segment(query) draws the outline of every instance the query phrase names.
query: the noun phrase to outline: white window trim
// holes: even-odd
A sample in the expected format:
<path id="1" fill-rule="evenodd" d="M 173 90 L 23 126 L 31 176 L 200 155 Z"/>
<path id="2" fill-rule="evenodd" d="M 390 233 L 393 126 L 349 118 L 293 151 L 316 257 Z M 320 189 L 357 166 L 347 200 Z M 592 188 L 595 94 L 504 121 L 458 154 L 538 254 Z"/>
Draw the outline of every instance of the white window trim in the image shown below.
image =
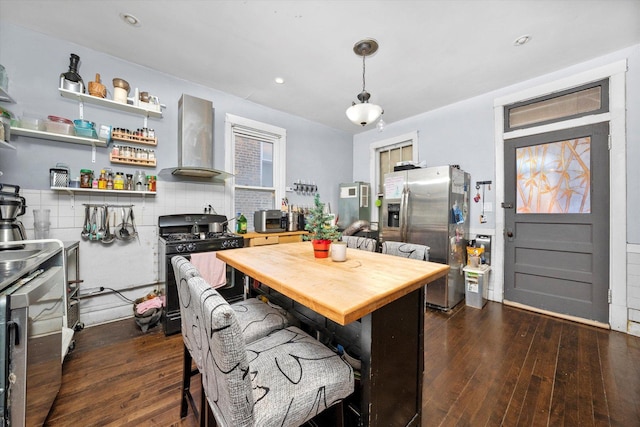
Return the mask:
<path id="1" fill-rule="evenodd" d="M 499 207 L 504 200 L 504 140 L 599 122 L 608 121 L 610 126 L 610 225 L 609 278 L 612 301 L 609 307 L 609 324 L 613 330 L 627 332 L 628 315 L 627 302 L 627 270 L 626 259 L 627 214 L 626 191 L 627 186 L 626 159 L 626 82 L 627 60 L 621 60 L 595 69 L 496 99 L 494 105 L 496 185 L 496 236 L 492 258 L 492 269 L 495 273 L 493 294 L 490 299 L 502 302 L 504 294 L 504 241 L 501 235 L 504 228 L 504 210 Z M 568 89 L 605 78 L 609 78 L 609 112 L 551 124 L 505 133 L 503 110 L 504 106 Z"/>
<path id="2" fill-rule="evenodd" d="M 227 181 L 229 188 L 227 202 L 227 216 L 235 216 L 235 171 L 234 166 L 235 142 L 233 128 L 235 126 L 239 126 L 249 130 L 255 130 L 257 134 L 270 134 L 274 136 L 267 139 L 274 143 L 273 161 L 274 165 L 274 174 L 275 208 L 279 208 L 278 201 L 285 197 L 286 173 L 286 129 L 265 123 L 226 113 L 225 118 L 225 170 L 230 171 L 234 175 Z M 260 186 L 260 190 L 266 190 L 268 189 Z M 243 188 L 249 188 L 244 185 Z"/>
<path id="3" fill-rule="evenodd" d="M 369 178 L 372 190 L 369 198 L 377 198 L 379 193 L 379 187 L 382 183 L 382 177 L 378 177 L 379 153 L 380 149 L 387 149 L 404 142 L 410 142 L 412 145 L 412 157 L 414 161 L 419 161 L 418 150 L 418 130 L 379 141 L 374 142 L 369 145 L 369 156 L 370 164 L 369 168 L 370 172 L 370 178 Z M 371 222 L 379 222 L 378 209 L 371 209 Z M 375 206 L 374 200 L 370 200 L 370 206 L 376 207 Z"/>

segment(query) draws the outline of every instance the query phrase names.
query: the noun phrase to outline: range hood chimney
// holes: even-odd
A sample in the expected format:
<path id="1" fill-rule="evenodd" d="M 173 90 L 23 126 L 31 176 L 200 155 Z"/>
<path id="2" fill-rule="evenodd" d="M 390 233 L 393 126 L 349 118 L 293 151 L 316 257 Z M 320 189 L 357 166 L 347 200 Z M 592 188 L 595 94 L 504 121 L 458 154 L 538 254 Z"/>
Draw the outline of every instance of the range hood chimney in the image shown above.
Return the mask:
<path id="1" fill-rule="evenodd" d="M 214 125 L 213 120 L 214 111 L 212 102 L 185 94 L 180 97 L 178 105 L 178 166 L 174 168 L 164 169 L 160 172 L 170 172 L 173 176 L 200 178 L 225 178 L 231 175 L 213 168 L 214 153 L 213 136 Z"/>

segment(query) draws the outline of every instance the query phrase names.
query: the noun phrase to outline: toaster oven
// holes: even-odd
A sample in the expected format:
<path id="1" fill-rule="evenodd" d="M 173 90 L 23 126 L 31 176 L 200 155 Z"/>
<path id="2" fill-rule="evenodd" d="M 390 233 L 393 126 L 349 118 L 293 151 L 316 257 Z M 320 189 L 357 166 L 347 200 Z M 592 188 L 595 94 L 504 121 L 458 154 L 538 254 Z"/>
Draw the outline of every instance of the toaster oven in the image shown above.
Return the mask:
<path id="1" fill-rule="evenodd" d="M 254 228 L 256 232 L 261 233 L 283 232 L 286 231 L 282 226 L 282 215 L 281 211 L 277 210 L 263 210 L 254 212 Z"/>

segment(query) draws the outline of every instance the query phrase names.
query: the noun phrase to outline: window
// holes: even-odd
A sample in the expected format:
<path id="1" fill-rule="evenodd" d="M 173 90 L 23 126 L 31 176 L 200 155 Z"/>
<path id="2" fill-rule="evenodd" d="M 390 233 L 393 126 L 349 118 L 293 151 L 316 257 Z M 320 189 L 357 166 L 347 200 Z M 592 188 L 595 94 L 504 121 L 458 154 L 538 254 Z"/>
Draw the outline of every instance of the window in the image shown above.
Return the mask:
<path id="1" fill-rule="evenodd" d="M 243 213 L 248 221 L 248 229 L 253 229 L 253 215 L 254 211 L 279 208 L 281 200 L 285 195 L 286 130 L 275 126 L 227 114 L 226 119 L 226 136 L 227 168 L 233 171 L 232 206 L 234 213 Z"/>
<path id="2" fill-rule="evenodd" d="M 517 129 L 526 128 L 579 117 L 608 111 L 608 79 L 607 79 L 535 99 L 509 105 L 505 107 L 505 118 L 504 122 L 505 132 Z"/>
<path id="3" fill-rule="evenodd" d="M 418 134 L 417 131 L 373 143 L 370 146 L 370 180 L 374 194 L 374 198 L 383 192 L 382 186 L 385 173 L 392 172 L 394 167 L 398 162 L 405 161 L 418 161 Z M 377 209 L 373 209 L 371 218 L 373 222 L 378 221 L 379 215 Z"/>

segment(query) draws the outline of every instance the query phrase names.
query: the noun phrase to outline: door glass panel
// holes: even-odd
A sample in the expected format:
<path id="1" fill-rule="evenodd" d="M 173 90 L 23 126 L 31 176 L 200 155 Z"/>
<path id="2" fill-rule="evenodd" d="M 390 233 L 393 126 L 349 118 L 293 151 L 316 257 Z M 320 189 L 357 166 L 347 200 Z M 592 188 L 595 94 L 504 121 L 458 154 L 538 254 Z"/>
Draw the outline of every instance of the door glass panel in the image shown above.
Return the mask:
<path id="1" fill-rule="evenodd" d="M 517 213 L 591 213 L 590 182 L 591 175 L 590 166 L 591 137 L 582 138 L 525 147 L 516 149 L 517 198 Z"/>

